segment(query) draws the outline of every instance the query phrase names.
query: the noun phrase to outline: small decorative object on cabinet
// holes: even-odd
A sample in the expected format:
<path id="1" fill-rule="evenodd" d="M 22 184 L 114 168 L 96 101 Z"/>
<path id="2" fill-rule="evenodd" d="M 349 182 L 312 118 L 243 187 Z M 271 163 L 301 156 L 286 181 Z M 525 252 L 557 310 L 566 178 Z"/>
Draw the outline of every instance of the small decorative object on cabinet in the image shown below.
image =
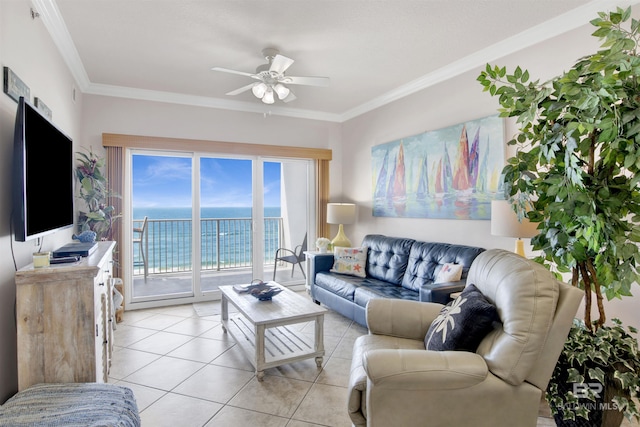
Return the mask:
<path id="1" fill-rule="evenodd" d="M 319 252 L 322 253 L 326 253 L 329 246 L 330 246 L 331 242 L 328 238 L 321 237 L 316 240 L 316 248 L 317 246 Z"/>
<path id="2" fill-rule="evenodd" d="M 36 383 L 107 382 L 113 341 L 112 294 L 112 253 L 116 242 L 103 241 L 98 243 L 98 249 L 89 256 L 76 263 L 34 269 L 32 264 L 16 272 L 17 351 L 18 361 L 18 389 L 23 390 Z"/>

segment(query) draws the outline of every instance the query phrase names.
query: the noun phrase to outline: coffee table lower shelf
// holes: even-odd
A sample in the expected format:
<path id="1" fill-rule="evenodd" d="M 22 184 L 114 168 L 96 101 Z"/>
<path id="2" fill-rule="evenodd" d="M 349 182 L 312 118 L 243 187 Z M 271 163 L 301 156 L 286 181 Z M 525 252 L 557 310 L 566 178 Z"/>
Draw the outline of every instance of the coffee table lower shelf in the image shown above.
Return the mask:
<path id="1" fill-rule="evenodd" d="M 244 352 L 254 367 L 259 381 L 264 377 L 264 369 L 279 366 L 284 364 L 315 357 L 317 368 L 321 367 L 324 354 L 324 350 L 321 339 L 313 339 L 295 328 L 291 323 L 279 325 L 271 324 L 267 327 L 263 325 L 254 325 L 243 316 L 239 314 L 222 321 L 223 330 L 229 333 Z M 322 325 L 322 317 L 318 319 L 306 319 L 310 320 L 316 320 L 316 334 L 322 334 L 322 327 L 318 328 L 318 323 Z"/>

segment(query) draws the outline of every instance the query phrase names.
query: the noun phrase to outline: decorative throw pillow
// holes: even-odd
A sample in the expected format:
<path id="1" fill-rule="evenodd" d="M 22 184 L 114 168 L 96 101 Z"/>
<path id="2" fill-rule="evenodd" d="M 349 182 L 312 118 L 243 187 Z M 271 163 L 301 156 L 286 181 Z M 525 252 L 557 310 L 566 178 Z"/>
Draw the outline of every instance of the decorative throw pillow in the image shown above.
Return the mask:
<path id="1" fill-rule="evenodd" d="M 494 322 L 500 321 L 496 307 L 471 283 L 463 291 L 459 297 L 442 309 L 438 317 L 432 323 L 425 337 L 425 346 L 427 350 L 443 351 L 452 350 L 475 352 L 481 341 L 494 328 Z"/>
<path id="2" fill-rule="evenodd" d="M 440 283 L 451 282 L 460 280 L 462 276 L 463 266 L 460 264 L 449 263 L 445 263 L 441 268 L 435 279 L 434 283 Z"/>
<path id="3" fill-rule="evenodd" d="M 332 269 L 329 271 L 337 273 L 352 275 L 360 277 L 366 277 L 365 267 L 368 247 L 354 248 L 335 247 L 334 252 L 334 263 Z"/>

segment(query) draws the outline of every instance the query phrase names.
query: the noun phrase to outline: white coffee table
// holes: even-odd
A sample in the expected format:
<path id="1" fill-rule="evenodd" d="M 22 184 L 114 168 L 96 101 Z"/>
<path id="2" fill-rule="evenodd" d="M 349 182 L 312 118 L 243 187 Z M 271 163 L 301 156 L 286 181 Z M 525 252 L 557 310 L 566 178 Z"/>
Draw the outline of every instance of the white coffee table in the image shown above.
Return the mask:
<path id="1" fill-rule="evenodd" d="M 318 368 L 321 367 L 324 354 L 323 331 L 324 314 L 328 311 L 304 297 L 286 288 L 269 301 L 261 301 L 246 293 L 238 293 L 230 286 L 219 286 L 222 296 L 221 305 L 223 330 L 231 335 L 246 354 L 255 368 L 258 380 L 262 381 L 264 377 L 264 369 L 314 357 Z M 311 321 L 315 321 L 314 336 L 313 340 L 293 325 Z M 229 316 L 228 306 L 230 302 L 239 312 Z"/>

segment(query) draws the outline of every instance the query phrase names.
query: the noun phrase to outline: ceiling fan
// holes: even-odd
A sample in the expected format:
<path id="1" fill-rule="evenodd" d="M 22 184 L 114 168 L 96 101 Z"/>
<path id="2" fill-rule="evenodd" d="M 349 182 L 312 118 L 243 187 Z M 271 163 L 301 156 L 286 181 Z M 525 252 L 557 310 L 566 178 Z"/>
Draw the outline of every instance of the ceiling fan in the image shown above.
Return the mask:
<path id="1" fill-rule="evenodd" d="M 275 101 L 275 97 L 284 102 L 294 101 L 296 97 L 291 90 L 285 85 L 299 85 L 318 86 L 325 87 L 329 85 L 329 78 L 325 77 L 299 77 L 285 75 L 285 71 L 294 63 L 294 60 L 279 54 L 279 50 L 272 48 L 264 48 L 261 53 L 269 63 L 258 66 L 255 73 L 251 73 L 239 71 L 218 67 L 214 67 L 210 70 L 242 75 L 258 80 L 225 94 L 231 96 L 240 94 L 251 89 L 253 94 L 260 99 L 266 104 L 273 104 Z"/>

